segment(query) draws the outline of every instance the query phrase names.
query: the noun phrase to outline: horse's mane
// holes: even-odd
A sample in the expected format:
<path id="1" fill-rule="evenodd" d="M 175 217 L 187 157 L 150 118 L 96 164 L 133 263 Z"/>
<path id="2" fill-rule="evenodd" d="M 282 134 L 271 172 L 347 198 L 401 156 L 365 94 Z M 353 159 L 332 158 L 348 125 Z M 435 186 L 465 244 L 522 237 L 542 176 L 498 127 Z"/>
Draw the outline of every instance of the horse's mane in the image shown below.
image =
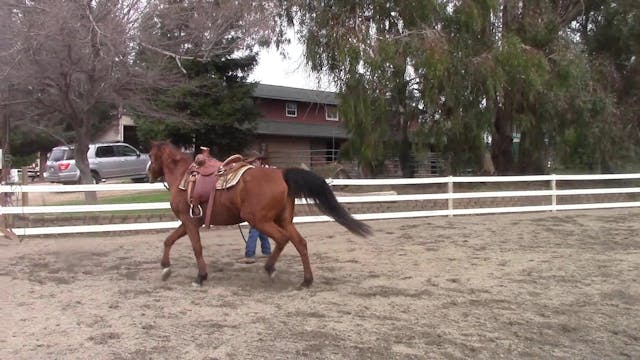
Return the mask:
<path id="1" fill-rule="evenodd" d="M 156 141 L 158 142 L 153 142 L 152 146 L 158 148 L 162 152 L 170 156 L 170 159 L 175 162 L 186 161 L 191 162 L 192 160 L 189 156 L 181 151 L 174 145 L 168 141 Z"/>

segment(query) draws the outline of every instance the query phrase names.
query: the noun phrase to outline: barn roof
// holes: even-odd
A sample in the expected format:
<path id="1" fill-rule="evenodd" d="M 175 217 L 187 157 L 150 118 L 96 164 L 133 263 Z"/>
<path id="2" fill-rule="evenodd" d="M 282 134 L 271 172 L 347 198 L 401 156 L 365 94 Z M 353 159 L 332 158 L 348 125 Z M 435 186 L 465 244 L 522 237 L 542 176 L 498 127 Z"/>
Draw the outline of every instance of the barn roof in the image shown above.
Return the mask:
<path id="1" fill-rule="evenodd" d="M 275 99 L 324 104 L 338 105 L 338 100 L 335 92 L 322 91 L 297 88 L 282 86 L 262 84 L 257 84 L 256 88 L 254 89 L 253 96 L 259 98 Z"/>
<path id="2" fill-rule="evenodd" d="M 266 120 L 264 119 L 257 122 L 257 126 L 256 133 L 264 135 L 276 135 L 298 137 L 329 138 L 344 139 L 348 139 L 349 135 L 344 127 L 326 124 L 318 124 L 300 123 Z"/>

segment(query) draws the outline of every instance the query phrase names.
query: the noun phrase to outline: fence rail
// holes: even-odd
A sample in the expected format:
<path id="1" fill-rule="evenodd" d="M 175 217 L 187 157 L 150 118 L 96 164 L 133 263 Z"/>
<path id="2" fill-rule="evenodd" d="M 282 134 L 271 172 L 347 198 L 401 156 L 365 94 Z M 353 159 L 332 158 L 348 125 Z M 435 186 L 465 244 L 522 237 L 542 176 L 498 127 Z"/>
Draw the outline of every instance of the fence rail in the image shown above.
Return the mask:
<path id="1" fill-rule="evenodd" d="M 558 189 L 558 182 L 567 181 L 595 181 L 640 180 L 640 174 L 607 174 L 603 175 L 549 175 L 488 177 L 484 176 L 472 177 L 450 177 L 371 179 L 327 179 L 331 186 L 419 185 L 438 184 L 446 184 L 446 191 L 441 193 L 337 196 L 340 203 L 379 203 L 434 200 L 447 200 L 446 208 L 435 210 L 422 210 L 391 212 L 365 213 L 353 214 L 357 218 L 363 220 L 409 218 L 423 217 L 551 211 L 640 207 L 640 201 L 600 202 L 573 204 L 558 204 L 558 197 L 579 195 L 640 194 L 640 187 L 635 186 L 621 187 L 608 187 L 577 189 Z M 149 210 L 170 209 L 168 201 L 148 203 L 86 205 L 34 206 L 0 206 L 0 216 L 12 215 L 105 212 L 129 210 Z M 178 226 L 178 221 L 117 224 L 61 226 L 12 228 L 8 230 L 19 236 L 144 230 L 174 228 Z M 151 191 L 166 190 L 164 184 L 108 184 L 67 186 L 47 185 L 0 185 L 0 193 L 12 193 L 18 195 L 27 193 L 77 192 L 97 191 L 101 192 L 116 191 Z M 465 199 L 508 198 L 520 198 L 522 197 L 544 197 L 550 200 L 550 205 L 467 208 L 455 208 L 455 200 Z M 534 183 L 547 183 L 548 189 L 539 190 L 454 192 L 455 184 L 468 183 L 513 183 L 515 182 Z M 297 223 L 331 221 L 327 216 L 298 216 L 293 220 Z M 305 199 L 297 199 L 296 204 L 309 204 Z M 640 195 L 634 199 L 640 200 Z"/>

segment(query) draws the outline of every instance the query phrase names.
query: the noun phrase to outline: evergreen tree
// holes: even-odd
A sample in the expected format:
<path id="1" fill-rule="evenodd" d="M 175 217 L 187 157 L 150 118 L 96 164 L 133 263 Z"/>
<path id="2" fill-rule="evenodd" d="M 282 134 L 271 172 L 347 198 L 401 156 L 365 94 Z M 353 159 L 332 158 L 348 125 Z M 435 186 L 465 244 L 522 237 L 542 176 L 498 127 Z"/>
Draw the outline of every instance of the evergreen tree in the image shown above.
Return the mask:
<path id="1" fill-rule="evenodd" d="M 194 145 L 211 147 L 213 155 L 220 157 L 242 152 L 252 139 L 256 120 L 259 114 L 251 97 L 254 85 L 246 81 L 247 76 L 256 63 L 255 54 L 237 58 L 233 57 L 217 58 L 206 62 L 192 61 L 185 62 L 184 66 L 190 77 L 189 85 L 168 90 L 161 98 L 163 103 L 158 106 L 170 112 L 180 114 L 179 119 L 141 118 L 137 120 L 139 136 L 145 141 L 157 139 L 169 139 L 175 144 L 189 146 Z"/>

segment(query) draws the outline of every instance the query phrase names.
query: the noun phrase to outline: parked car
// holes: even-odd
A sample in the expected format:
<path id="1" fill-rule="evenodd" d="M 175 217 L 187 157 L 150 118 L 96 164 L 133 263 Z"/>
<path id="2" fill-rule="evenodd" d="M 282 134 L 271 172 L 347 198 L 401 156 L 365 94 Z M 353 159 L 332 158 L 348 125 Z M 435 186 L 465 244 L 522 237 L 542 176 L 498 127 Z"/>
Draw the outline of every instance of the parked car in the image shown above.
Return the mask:
<path id="1" fill-rule="evenodd" d="M 92 176 L 94 183 L 98 183 L 105 179 L 130 177 L 135 182 L 146 181 L 150 160 L 148 155 L 140 152 L 126 143 L 90 143 L 87 155 Z M 80 183 L 80 173 L 75 162 L 75 148 L 71 146 L 59 146 L 52 149 L 49 155 L 44 175 L 44 179 L 49 182 L 71 184 Z"/>

